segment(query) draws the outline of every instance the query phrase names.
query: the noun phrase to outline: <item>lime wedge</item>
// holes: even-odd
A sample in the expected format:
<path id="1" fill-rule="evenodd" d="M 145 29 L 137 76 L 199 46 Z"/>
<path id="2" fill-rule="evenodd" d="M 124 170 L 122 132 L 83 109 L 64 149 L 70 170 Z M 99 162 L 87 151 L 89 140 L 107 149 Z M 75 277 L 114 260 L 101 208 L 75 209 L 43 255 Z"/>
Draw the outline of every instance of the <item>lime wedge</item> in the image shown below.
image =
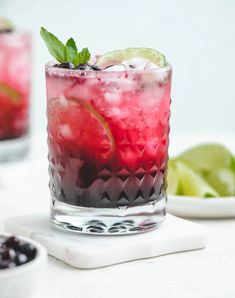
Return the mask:
<path id="1" fill-rule="evenodd" d="M 20 92 L 16 90 L 4 83 L 1 83 L 0 81 L 0 95 L 2 94 L 8 97 L 11 101 L 15 103 L 19 103 L 21 100 L 21 94 Z"/>
<path id="2" fill-rule="evenodd" d="M 128 60 L 134 58 L 144 58 L 157 65 L 160 67 L 164 67 L 166 64 L 166 60 L 164 55 L 157 51 L 153 49 L 149 48 L 127 48 L 127 49 L 108 52 L 98 58 L 97 65 L 102 68 L 105 68 L 112 65 L 121 64 L 123 61 Z"/>
<path id="3" fill-rule="evenodd" d="M 229 169 L 225 168 L 219 168 L 221 169 L 216 169 L 210 172 L 206 178 L 208 183 L 222 196 L 231 196 L 235 195 L 235 175 L 233 171 Z"/>
<path id="4" fill-rule="evenodd" d="M 173 160 L 169 160 L 168 163 L 168 167 L 167 184 L 167 192 L 170 194 L 178 194 L 180 187 L 180 182 L 178 177 L 177 172 L 175 168 L 175 164 Z"/>
<path id="5" fill-rule="evenodd" d="M 110 142 L 112 150 L 111 151 L 113 152 L 115 148 L 115 140 L 111 130 L 105 118 L 94 108 L 92 104 L 86 101 L 79 99 L 73 98 L 69 98 L 69 101 L 72 101 L 78 103 L 82 106 L 88 111 L 89 111 L 91 115 L 95 118 L 100 125 L 102 127 L 105 134 L 108 138 Z"/>
<path id="6" fill-rule="evenodd" d="M 219 195 L 216 190 L 209 185 L 200 175 L 184 163 L 178 161 L 177 163 L 176 161 L 176 168 L 180 182 L 181 186 L 182 195 L 200 197 L 212 197 L 219 196 Z"/>
<path id="7" fill-rule="evenodd" d="M 196 170 L 204 172 L 207 172 L 214 169 L 228 167 L 228 168 L 232 167 L 233 163 L 233 158 L 232 154 L 228 150 L 228 149 L 223 146 L 219 144 L 202 144 L 204 145 L 199 145 L 192 148 L 186 151 L 177 158 L 181 161 L 182 161 L 190 166 Z"/>
<path id="8" fill-rule="evenodd" d="M 90 102 L 76 98 L 69 97 L 62 100 L 59 98 L 50 99 L 48 107 L 48 124 L 51 134 L 57 138 L 64 138 L 68 141 L 75 142 L 79 146 L 80 146 L 87 152 L 100 157 L 100 160 L 105 160 L 111 158 L 115 150 L 115 140 L 111 130 L 107 121 L 96 109 Z"/>

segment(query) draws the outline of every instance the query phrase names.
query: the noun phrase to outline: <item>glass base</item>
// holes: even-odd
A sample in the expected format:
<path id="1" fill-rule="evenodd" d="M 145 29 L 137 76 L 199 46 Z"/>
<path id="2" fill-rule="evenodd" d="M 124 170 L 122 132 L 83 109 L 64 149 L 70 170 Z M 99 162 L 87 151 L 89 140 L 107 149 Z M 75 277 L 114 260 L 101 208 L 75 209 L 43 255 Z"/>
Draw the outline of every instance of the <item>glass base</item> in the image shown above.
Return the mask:
<path id="1" fill-rule="evenodd" d="M 28 153 L 29 147 L 29 136 L 27 135 L 14 139 L 8 140 L 0 140 L 0 162 L 5 161 L 7 161 L 16 160 L 24 156 Z"/>
<path id="2" fill-rule="evenodd" d="M 125 206 L 117 208 L 92 208 L 72 206 L 61 202 L 54 198 L 52 199 L 51 214 L 51 222 L 58 228 L 69 231 L 86 234 L 112 235 L 133 234 L 145 232 L 156 228 L 164 221 L 166 213 L 166 195 L 160 199 L 141 206 L 133 207 L 125 207 Z"/>

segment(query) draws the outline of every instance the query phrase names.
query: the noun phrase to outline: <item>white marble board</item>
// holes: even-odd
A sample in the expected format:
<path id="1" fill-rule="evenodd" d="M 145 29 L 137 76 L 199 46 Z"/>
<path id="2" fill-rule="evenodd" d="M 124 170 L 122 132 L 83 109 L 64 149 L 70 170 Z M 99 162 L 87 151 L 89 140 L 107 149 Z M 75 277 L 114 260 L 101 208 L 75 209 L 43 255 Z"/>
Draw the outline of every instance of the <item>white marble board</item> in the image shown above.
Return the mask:
<path id="1" fill-rule="evenodd" d="M 49 221 L 49 215 L 45 214 L 34 214 L 30 215 L 9 218 L 5 220 L 5 230 L 10 233 L 30 237 L 44 245 L 47 250 L 49 255 L 53 256 L 70 265 L 79 268 L 88 269 L 102 267 L 139 259 L 149 258 L 179 252 L 205 248 L 207 241 L 207 230 L 202 226 L 196 223 L 181 219 L 169 214 L 163 224 L 158 228 L 152 231 L 136 235 L 108 236 L 84 235 L 60 231 L 53 227 Z"/>

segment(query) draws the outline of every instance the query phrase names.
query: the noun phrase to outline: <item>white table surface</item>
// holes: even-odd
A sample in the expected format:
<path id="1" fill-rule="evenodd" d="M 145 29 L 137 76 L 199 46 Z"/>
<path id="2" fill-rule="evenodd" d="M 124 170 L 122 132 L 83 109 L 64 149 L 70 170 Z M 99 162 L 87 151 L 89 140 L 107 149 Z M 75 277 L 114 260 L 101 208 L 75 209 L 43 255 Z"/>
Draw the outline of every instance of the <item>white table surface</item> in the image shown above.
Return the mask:
<path id="1" fill-rule="evenodd" d="M 44 276 L 40 282 L 40 286 L 33 298 L 118 298 L 122 297 L 135 298 L 148 298 L 152 297 L 163 298 L 183 297 L 188 298 L 221 298 L 230 298 L 235 297 L 235 219 L 224 219 L 219 220 L 194 220 L 204 225 L 209 231 L 209 243 L 206 249 L 195 251 L 175 254 L 149 259 L 136 261 L 99 269 L 89 270 L 77 270 L 50 257 Z M 42 212 L 47 212 L 49 207 L 48 183 L 45 138 L 41 136 L 32 140 L 33 148 L 28 158 L 19 162 L 4 164 L 0 164 L 0 231 L 3 230 L 3 220 L 10 216 Z M 198 142 L 208 140 L 225 142 L 235 154 L 235 135 L 217 135 L 195 134 L 188 137 L 181 135 L 172 137 L 170 152 L 173 154 L 190 145 Z"/>

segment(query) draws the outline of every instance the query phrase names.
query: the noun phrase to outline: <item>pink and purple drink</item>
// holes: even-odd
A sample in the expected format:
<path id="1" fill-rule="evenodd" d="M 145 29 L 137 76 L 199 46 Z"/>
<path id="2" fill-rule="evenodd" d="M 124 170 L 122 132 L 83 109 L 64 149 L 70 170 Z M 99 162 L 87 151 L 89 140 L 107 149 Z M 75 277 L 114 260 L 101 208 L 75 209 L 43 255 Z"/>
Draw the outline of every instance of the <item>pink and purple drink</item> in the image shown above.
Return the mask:
<path id="1" fill-rule="evenodd" d="M 68 229 L 76 230 L 87 233 L 130 233 L 139 232 L 154 228 L 164 219 L 166 210 L 166 183 L 170 106 L 171 68 L 168 64 L 162 68 L 138 70 L 104 71 L 63 69 L 48 63 L 46 70 L 48 109 L 48 137 L 52 202 L 52 220 L 58 225 Z"/>
<path id="2" fill-rule="evenodd" d="M 3 31 L 5 32 L 0 32 L 0 160 L 5 160 L 14 158 L 24 154 L 27 150 L 28 142 L 29 120 L 29 99 L 30 87 L 31 65 L 31 36 L 26 33 L 22 33 Z"/>

